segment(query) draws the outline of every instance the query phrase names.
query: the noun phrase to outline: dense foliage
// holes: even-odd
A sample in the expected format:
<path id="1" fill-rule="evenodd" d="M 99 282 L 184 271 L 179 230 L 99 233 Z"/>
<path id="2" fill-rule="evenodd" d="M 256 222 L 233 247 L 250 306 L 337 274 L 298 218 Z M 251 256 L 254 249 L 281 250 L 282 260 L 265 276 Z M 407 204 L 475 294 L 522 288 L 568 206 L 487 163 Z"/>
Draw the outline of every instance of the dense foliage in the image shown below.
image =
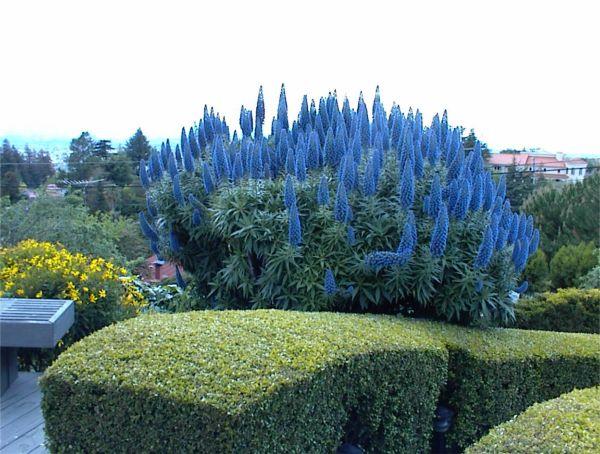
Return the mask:
<path id="1" fill-rule="evenodd" d="M 147 243 L 132 219 L 106 215 L 94 215 L 85 207 L 79 197 L 71 196 L 61 198 L 40 195 L 37 199 L 20 201 L 12 205 L 2 207 L 0 214 L 3 227 L 0 231 L 0 246 L 13 246 L 26 239 L 57 243 L 61 244 L 71 251 L 105 258 L 124 265 L 127 260 L 133 260 L 139 257 L 149 255 Z"/>
<path id="2" fill-rule="evenodd" d="M 516 327 L 524 329 L 589 333 L 600 334 L 600 289 L 581 290 L 573 288 L 560 289 L 555 293 L 545 293 L 522 299 L 517 306 L 516 315 Z"/>
<path id="3" fill-rule="evenodd" d="M 454 412 L 453 424 L 446 438 L 453 446 L 463 449 L 492 428 L 540 401 L 550 399 L 578 387 L 599 385 L 600 347 L 598 335 L 500 329 L 481 330 L 387 316 L 260 310 L 256 311 L 203 311 L 178 314 L 147 314 L 97 332 L 72 347 L 57 360 L 42 379 L 43 407 L 50 446 L 54 451 L 169 452 L 201 451 L 210 452 L 332 452 L 343 441 L 355 442 L 370 452 L 426 452 L 432 432 L 432 413 L 446 379 L 440 401 Z"/>
<path id="4" fill-rule="evenodd" d="M 48 369 L 41 382 L 46 430 L 52 452 L 137 452 L 280 453 L 333 452 L 344 441 L 359 445 L 368 452 L 424 452 L 428 450 L 435 404 L 446 373 L 447 355 L 441 343 L 422 335 L 417 326 L 398 322 L 392 317 L 274 311 L 202 311 L 173 315 L 144 315 L 93 334 L 67 351 Z"/>
<path id="5" fill-rule="evenodd" d="M 593 241 L 586 243 L 580 243 L 576 245 L 567 245 L 560 247 L 549 263 L 549 276 L 554 289 L 572 287 L 578 284 L 579 280 L 584 276 L 592 269 L 599 264 L 599 252 L 595 246 Z"/>
<path id="6" fill-rule="evenodd" d="M 466 454 L 485 454 L 508 453 L 519 454 L 560 452 L 590 454 L 597 453 L 600 446 L 600 388 L 594 387 L 581 390 L 576 390 L 552 400 L 536 404 L 511 420 L 494 428 L 478 442 L 467 449 Z"/>
<path id="7" fill-rule="evenodd" d="M 593 174 L 580 182 L 563 186 L 549 186 L 533 193 L 531 197 L 526 200 L 523 206 L 525 210 L 535 216 L 541 230 L 541 247 L 550 258 L 561 246 L 593 241 L 597 248 L 600 244 L 600 226 L 598 222 L 598 213 L 600 213 L 600 174 Z"/>
<path id="8" fill-rule="evenodd" d="M 600 289 L 600 264 L 592 269 L 578 280 L 578 287 L 584 289 Z"/>
<path id="9" fill-rule="evenodd" d="M 102 258 L 94 258 L 71 252 L 59 245 L 31 240 L 26 240 L 13 247 L 0 248 L 0 297 L 67 299 L 75 301 L 75 323 L 54 351 L 22 350 L 20 357 L 26 367 L 42 368 L 61 351 L 74 342 L 99 329 L 114 322 L 137 314 L 146 301 L 134 285 L 127 271 Z"/>
<path id="10" fill-rule="evenodd" d="M 0 150 L 0 196 L 7 196 L 11 202 L 17 201 L 20 197 L 20 191 L 19 187 L 22 182 L 29 188 L 36 188 L 45 182 L 48 178 L 54 174 L 55 170 L 49 154 L 43 150 L 33 150 L 26 146 L 23 154 L 21 153 L 5 139 Z"/>
<path id="11" fill-rule="evenodd" d="M 597 372 L 600 367 L 600 337 L 593 334 L 565 333 L 508 329 L 470 329 L 443 324 L 424 323 L 429 328 L 423 335 L 438 337 L 444 342 L 449 352 L 448 381 L 440 400 L 455 412 L 453 423 L 446 437 L 448 445 L 462 450 L 478 439 L 491 428 L 509 419 L 536 402 L 550 399 L 576 388 L 590 387 L 600 384 L 600 377 Z"/>
<path id="12" fill-rule="evenodd" d="M 340 110 L 335 93 L 321 99 L 318 108 L 304 100 L 297 120 L 289 127 L 284 87 L 268 139 L 262 136 L 261 96 L 254 129 L 252 112 L 243 108 L 239 118 L 243 136 L 230 138 L 227 124 L 207 109 L 197 127 L 182 131 L 181 142 L 173 151 L 168 141 L 140 167 L 140 179 L 148 194 L 147 212 L 139 214 L 141 226 L 156 253 L 178 262 L 193 275 L 207 306 L 217 307 L 396 312 L 413 312 L 464 323 L 487 324 L 512 319 L 515 298 L 510 293 L 526 291 L 527 284 L 517 282 L 529 256 L 537 250 L 539 235 L 532 218 L 512 212 L 503 178 L 497 184 L 486 170 L 478 142 L 467 155 L 463 149 L 460 128 L 450 128 L 446 114 L 434 117 L 429 127 L 424 127 L 420 111 L 404 113 L 395 104 L 388 116 L 377 92 L 370 118 L 362 95 L 354 111 L 346 98 Z"/>

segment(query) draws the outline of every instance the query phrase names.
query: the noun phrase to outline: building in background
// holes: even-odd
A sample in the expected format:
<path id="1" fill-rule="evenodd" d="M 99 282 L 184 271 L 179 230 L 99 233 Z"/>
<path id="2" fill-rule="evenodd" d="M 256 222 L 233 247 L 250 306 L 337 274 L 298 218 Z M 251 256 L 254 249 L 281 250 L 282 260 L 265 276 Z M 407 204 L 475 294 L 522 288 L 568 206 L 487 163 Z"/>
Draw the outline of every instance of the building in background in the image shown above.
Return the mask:
<path id="1" fill-rule="evenodd" d="M 533 172 L 535 177 L 554 181 L 571 182 L 575 182 L 583 180 L 586 177 L 588 162 L 580 158 L 568 158 L 562 153 L 553 154 L 541 152 L 526 152 L 524 153 L 494 153 L 490 155 L 487 163 L 490 168 L 495 171 L 508 171 L 509 168 L 514 165 L 517 171 Z"/>
<path id="2" fill-rule="evenodd" d="M 141 278 L 146 282 L 159 282 L 165 279 L 171 278 L 175 278 L 176 271 L 175 270 L 175 264 L 158 259 L 156 255 L 152 255 L 146 259 L 144 268 L 140 272 Z"/>

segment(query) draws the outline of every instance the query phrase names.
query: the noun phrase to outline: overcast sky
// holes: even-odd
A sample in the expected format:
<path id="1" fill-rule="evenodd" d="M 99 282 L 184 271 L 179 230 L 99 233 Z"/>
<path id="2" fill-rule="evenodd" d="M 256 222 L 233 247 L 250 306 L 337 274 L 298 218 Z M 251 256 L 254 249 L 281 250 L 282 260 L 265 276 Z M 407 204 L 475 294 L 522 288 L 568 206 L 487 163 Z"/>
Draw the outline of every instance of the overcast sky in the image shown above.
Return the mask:
<path id="1" fill-rule="evenodd" d="M 123 141 L 139 127 L 152 139 L 178 138 L 181 126 L 189 126 L 201 116 L 203 104 L 213 105 L 235 127 L 241 104 L 254 108 L 259 84 L 264 86 L 268 119 L 273 115 L 281 82 L 286 84 L 291 119 L 296 117 L 302 94 L 317 98 L 335 88 L 354 103 L 362 89 L 369 106 L 378 83 L 387 109 L 394 100 L 406 111 L 410 105 L 422 109 L 428 123 L 432 114 L 447 107 L 451 124 L 475 128 L 477 135 L 494 149 L 534 147 L 577 154 L 600 154 L 599 106 L 600 92 L 598 9 L 593 1 L 387 1 L 225 1 L 194 2 L 172 1 L 22 1 L 1 1 L 0 135 L 72 137 L 87 129 L 96 137 Z"/>

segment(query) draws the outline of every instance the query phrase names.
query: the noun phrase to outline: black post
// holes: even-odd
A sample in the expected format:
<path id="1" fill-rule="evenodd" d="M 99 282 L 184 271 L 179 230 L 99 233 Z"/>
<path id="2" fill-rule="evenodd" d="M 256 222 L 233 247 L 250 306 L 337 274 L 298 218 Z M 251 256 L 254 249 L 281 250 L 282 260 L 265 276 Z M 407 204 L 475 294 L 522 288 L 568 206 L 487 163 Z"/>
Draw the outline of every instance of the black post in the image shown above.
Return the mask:
<path id="1" fill-rule="evenodd" d="M 445 434 L 449 429 L 452 423 L 453 411 L 446 407 L 441 405 L 436 408 L 435 414 L 434 427 L 434 435 L 432 443 L 432 454 L 445 454 L 449 452 L 446 448 Z"/>
<path id="2" fill-rule="evenodd" d="M 18 371 L 17 348 L 3 347 L 0 350 L 0 395 L 3 395 L 9 387 L 17 378 Z"/>

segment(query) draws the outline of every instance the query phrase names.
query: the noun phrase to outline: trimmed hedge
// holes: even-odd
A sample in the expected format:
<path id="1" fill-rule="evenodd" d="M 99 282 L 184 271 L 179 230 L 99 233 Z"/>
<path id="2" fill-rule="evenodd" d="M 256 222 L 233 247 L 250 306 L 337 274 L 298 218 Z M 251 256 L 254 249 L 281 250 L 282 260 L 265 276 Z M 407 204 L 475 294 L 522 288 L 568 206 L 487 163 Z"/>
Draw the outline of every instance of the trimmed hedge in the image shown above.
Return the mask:
<path id="1" fill-rule="evenodd" d="M 456 326 L 425 322 L 428 332 L 441 338 L 449 351 L 448 382 L 440 400 L 455 412 L 453 424 L 447 435 L 448 445 L 462 450 L 477 440 L 491 428 L 509 419 L 535 403 L 556 397 L 575 388 L 584 388 L 600 384 L 600 340 L 599 335 L 518 330 L 514 329 L 495 329 L 483 330 L 463 328 Z"/>
<path id="2" fill-rule="evenodd" d="M 518 416 L 509 421 L 494 428 L 484 437 L 465 452 L 468 454 L 479 454 L 504 452 L 510 453 L 555 452 L 586 453 L 597 453 L 600 446 L 600 387 L 574 391 L 552 400 L 534 405 Z"/>
<path id="3" fill-rule="evenodd" d="M 516 306 L 516 327 L 524 329 L 571 332 L 600 333 L 600 289 L 591 289 L 585 290 L 573 288 L 560 289 L 555 293 L 545 293 L 529 298 L 522 299 Z"/>
<path id="4" fill-rule="evenodd" d="M 248 311 L 194 312 L 170 315 L 149 314 L 105 329 L 75 344 L 48 369 L 41 382 L 44 394 L 42 404 L 50 447 L 53 451 L 170 452 L 330 452 L 344 440 L 360 445 L 370 452 L 427 452 L 432 432 L 432 415 L 438 400 L 455 411 L 454 423 L 447 437 L 450 445 L 463 450 L 489 430 L 538 402 L 550 399 L 573 389 L 600 385 L 600 340 L 598 335 L 498 329 L 480 330 L 438 323 L 385 316 L 260 310 Z"/>
<path id="5" fill-rule="evenodd" d="M 109 327 L 88 337 L 65 352 L 47 371 L 41 380 L 43 395 L 42 405 L 50 449 L 54 452 L 266 452 L 331 452 L 344 441 L 356 443 L 373 452 L 422 452 L 428 450 L 433 414 L 447 368 L 447 353 L 439 341 L 424 336 L 416 324 L 397 322 L 394 317 L 323 313 L 260 311 L 193 312 L 171 315 L 150 314 Z"/>

